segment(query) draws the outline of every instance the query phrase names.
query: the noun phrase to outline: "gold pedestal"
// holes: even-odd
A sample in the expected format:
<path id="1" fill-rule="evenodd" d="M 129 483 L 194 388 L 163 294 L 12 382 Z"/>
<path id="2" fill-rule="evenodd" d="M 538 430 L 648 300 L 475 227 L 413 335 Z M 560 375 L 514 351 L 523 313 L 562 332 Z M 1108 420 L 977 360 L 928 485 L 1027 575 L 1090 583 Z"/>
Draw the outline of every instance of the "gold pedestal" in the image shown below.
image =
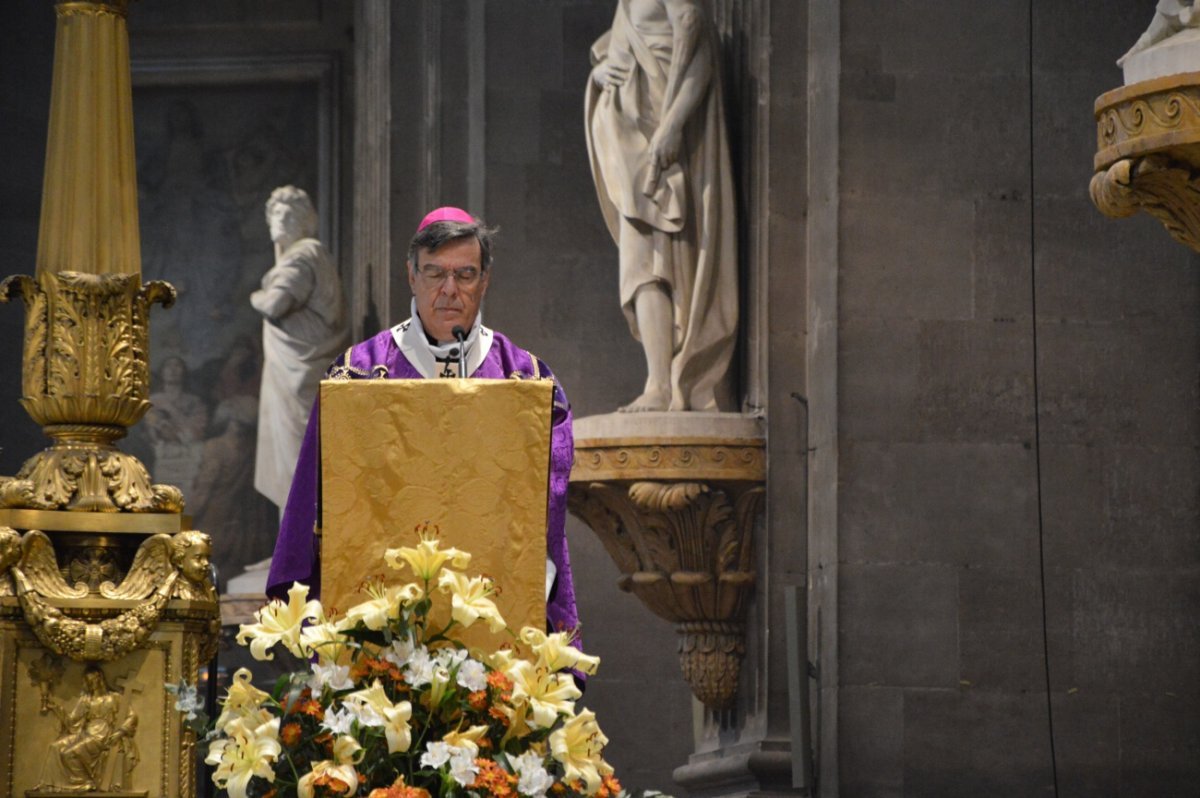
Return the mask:
<path id="1" fill-rule="evenodd" d="M 0 302 L 19 295 L 26 307 L 21 404 L 52 440 L 52 445 L 29 459 L 15 477 L 0 477 L 0 797 L 47 798 L 84 795 L 111 798 L 188 798 L 195 794 L 194 739 L 185 730 L 167 683 L 196 682 L 200 665 L 212 658 L 219 634 L 218 608 L 209 573 L 210 539 L 189 529 L 179 488 L 154 484 L 143 464 L 114 445 L 149 408 L 148 310 L 155 301 L 169 306 L 175 291 L 164 283 L 141 284 L 125 0 L 56 4 L 57 35 L 36 276 L 13 276 L 0 283 Z"/>
<path id="2" fill-rule="evenodd" d="M 1168 76 L 1129 85 L 1103 94 L 1094 102 L 1097 125 L 1097 150 L 1090 190 L 1094 204 L 1106 215 L 1117 218 L 1130 216 L 1142 209 L 1157 218 L 1177 241 L 1200 252 L 1200 71 Z"/>
<path id="3" fill-rule="evenodd" d="M 570 511 L 591 526 L 622 573 L 618 587 L 639 597 L 652 612 L 675 624 L 680 637 L 680 668 L 694 695 L 711 709 L 724 709 L 734 701 L 744 649 L 745 610 L 756 579 L 753 563 L 753 531 L 762 509 L 765 480 L 765 441 L 760 433 L 734 437 L 701 433 L 712 422 L 701 414 L 677 414 L 670 423 L 677 431 L 652 437 L 620 434 L 622 425 L 632 431 L 649 420 L 647 414 L 632 418 L 611 417 L 602 425 L 610 434 L 591 437 L 587 418 L 576 424 L 575 460 L 568 495 Z M 736 419 L 751 426 L 755 419 Z"/>

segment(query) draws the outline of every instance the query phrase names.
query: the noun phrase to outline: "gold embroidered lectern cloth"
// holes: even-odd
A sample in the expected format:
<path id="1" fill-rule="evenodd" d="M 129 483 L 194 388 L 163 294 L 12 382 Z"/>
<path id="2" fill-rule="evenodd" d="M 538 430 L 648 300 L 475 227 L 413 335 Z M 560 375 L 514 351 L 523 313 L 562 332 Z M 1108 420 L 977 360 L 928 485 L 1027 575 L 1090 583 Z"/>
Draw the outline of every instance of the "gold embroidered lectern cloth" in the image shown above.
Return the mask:
<path id="1" fill-rule="evenodd" d="M 552 398 L 551 380 L 416 380 L 325 381 L 321 385 L 321 568 L 322 604 L 344 610 L 366 597 L 357 594 L 363 579 L 387 569 L 382 559 L 385 548 L 416 545 L 414 527 L 427 521 L 440 528 L 442 543 L 472 552 L 468 573 L 490 575 L 503 589 L 494 600 L 511 628 L 545 627 L 546 520 Z M 468 638 L 472 644 L 483 644 L 482 631 Z"/>

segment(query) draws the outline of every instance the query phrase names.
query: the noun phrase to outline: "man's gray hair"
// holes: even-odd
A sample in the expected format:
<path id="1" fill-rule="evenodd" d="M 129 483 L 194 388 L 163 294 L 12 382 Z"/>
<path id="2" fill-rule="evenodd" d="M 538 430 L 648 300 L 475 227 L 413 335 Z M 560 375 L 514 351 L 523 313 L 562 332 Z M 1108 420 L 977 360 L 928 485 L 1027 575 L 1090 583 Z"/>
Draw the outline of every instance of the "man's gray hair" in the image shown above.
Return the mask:
<path id="1" fill-rule="evenodd" d="M 445 220 L 432 223 L 417 232 L 410 244 L 408 252 L 409 268 L 415 272 L 417 265 L 417 254 L 419 249 L 425 249 L 431 252 L 452 241 L 473 237 L 479 242 L 481 254 L 481 271 L 487 271 L 492 263 L 492 250 L 493 238 L 498 228 L 489 227 L 476 217 L 472 217 L 473 221 L 469 223 Z"/>
<path id="2" fill-rule="evenodd" d="M 315 237 L 318 231 L 319 221 L 315 208 L 308 194 L 303 190 L 290 185 L 275 188 L 264 206 L 268 218 L 274 206 L 281 203 L 289 206 L 297 213 L 301 237 Z"/>

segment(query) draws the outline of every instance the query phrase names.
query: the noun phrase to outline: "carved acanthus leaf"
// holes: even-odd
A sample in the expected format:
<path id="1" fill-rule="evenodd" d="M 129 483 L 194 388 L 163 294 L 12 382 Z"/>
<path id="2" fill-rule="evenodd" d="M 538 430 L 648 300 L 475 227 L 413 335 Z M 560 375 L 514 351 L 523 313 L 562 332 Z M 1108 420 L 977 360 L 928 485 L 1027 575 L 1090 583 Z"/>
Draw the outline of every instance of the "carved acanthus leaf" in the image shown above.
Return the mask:
<path id="1" fill-rule="evenodd" d="M 1200 251 L 1200 178 L 1191 168 L 1161 155 L 1152 155 L 1141 158 L 1118 160 L 1106 170 L 1094 174 L 1090 184 L 1091 196 L 1096 207 L 1110 217 L 1121 218 L 1130 216 L 1142 209 L 1162 222 L 1174 239 L 1196 251 Z"/>
<path id="2" fill-rule="evenodd" d="M 635 482 L 629 488 L 629 495 L 636 505 L 645 510 L 666 511 L 683 509 L 698 497 L 708 491 L 708 485 L 696 482 Z"/>
<path id="3" fill-rule="evenodd" d="M 762 504 L 763 489 L 761 483 L 716 483 L 662 480 L 658 481 L 572 483 L 569 507 L 593 528 L 623 573 L 620 586 L 636 595 L 650 611 L 679 625 L 681 668 L 695 695 L 714 710 L 728 706 L 735 694 L 742 655 L 745 605 L 754 587 L 753 532 Z"/>

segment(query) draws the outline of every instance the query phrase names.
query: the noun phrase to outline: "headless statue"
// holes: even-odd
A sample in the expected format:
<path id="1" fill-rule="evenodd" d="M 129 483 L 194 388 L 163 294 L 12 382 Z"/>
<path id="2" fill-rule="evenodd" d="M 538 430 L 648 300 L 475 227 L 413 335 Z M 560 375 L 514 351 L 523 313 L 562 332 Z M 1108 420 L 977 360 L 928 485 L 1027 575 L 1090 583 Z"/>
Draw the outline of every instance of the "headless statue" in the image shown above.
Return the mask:
<path id="1" fill-rule="evenodd" d="M 634 338 L 642 343 L 647 363 L 647 378 L 643 393 L 621 411 L 714 411 L 729 392 L 729 374 L 737 329 L 737 255 L 735 205 L 719 78 L 716 37 L 698 0 L 619 0 L 612 28 L 592 46 L 593 67 L 586 97 L 587 135 L 593 175 L 603 215 L 619 251 L 620 300 Z"/>

